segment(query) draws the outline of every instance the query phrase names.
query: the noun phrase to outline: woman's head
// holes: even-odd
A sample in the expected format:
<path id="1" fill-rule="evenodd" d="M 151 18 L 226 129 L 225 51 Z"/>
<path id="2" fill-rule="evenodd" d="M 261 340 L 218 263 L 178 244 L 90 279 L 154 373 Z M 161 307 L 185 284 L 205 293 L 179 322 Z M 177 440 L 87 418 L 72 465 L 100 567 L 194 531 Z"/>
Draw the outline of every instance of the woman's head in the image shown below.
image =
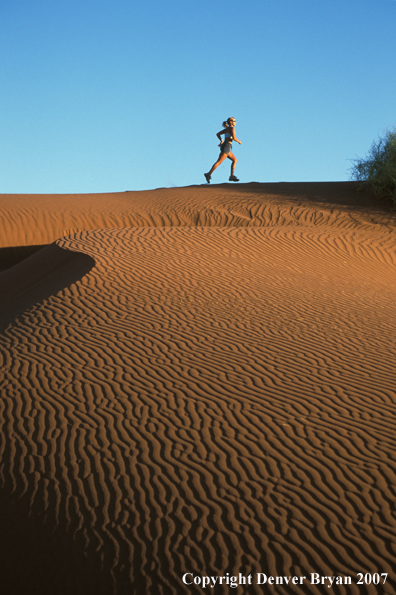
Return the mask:
<path id="1" fill-rule="evenodd" d="M 235 126 L 236 122 L 235 118 L 233 117 L 229 117 L 231 118 L 228 118 L 226 122 L 228 126 Z"/>

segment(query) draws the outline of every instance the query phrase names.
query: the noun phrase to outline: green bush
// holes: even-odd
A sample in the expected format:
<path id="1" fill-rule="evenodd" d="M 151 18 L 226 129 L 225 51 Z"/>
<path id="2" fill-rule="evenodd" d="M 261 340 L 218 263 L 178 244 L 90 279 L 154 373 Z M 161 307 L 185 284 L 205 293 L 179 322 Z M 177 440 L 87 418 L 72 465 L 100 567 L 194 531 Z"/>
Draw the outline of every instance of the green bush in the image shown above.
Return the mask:
<path id="1" fill-rule="evenodd" d="M 386 131 L 385 136 L 372 144 L 370 151 L 365 159 L 355 159 L 351 171 L 351 179 L 362 182 L 364 186 L 370 187 L 374 194 L 379 197 L 392 199 L 396 208 L 396 129 Z"/>

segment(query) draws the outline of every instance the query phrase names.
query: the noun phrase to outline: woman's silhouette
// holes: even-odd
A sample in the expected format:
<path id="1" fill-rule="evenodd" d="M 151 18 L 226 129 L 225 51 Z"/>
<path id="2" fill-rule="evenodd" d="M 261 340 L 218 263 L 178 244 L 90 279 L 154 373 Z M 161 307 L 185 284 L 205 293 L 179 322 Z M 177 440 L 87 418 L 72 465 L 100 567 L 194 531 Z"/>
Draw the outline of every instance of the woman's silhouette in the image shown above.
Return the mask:
<path id="1" fill-rule="evenodd" d="M 229 180 L 235 182 L 239 181 L 234 174 L 236 164 L 237 160 L 231 151 L 232 147 L 232 142 L 234 141 L 240 144 L 242 143 L 235 137 L 235 128 L 236 122 L 235 118 L 230 117 L 225 121 L 223 123 L 224 129 L 217 133 L 216 135 L 220 141 L 220 154 L 218 159 L 209 172 L 204 174 L 207 182 L 210 183 L 212 173 L 227 157 L 232 161 L 231 166 L 231 174 Z M 224 141 L 220 138 L 224 134 Z"/>

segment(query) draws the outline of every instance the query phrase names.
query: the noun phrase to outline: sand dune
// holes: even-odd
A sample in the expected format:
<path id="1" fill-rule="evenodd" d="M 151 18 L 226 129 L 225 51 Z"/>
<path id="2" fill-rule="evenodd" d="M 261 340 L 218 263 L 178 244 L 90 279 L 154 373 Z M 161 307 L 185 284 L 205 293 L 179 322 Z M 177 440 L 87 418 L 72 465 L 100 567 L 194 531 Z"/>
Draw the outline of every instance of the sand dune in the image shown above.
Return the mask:
<path id="1" fill-rule="evenodd" d="M 50 595 L 240 593 L 313 593 L 362 594 L 395 593 L 396 518 L 395 382 L 396 356 L 396 215 L 388 208 L 354 192 L 352 183 L 328 184 L 261 184 L 206 186 L 109 195 L 0 197 L 1 235 L 6 260 L 13 250 L 52 243 L 21 261 L 0 274 L 3 372 L 0 403 L 1 411 L 0 523 L 5 593 Z M 199 576 L 253 575 L 253 584 L 234 588 L 218 585 L 213 589 L 182 582 L 186 572 Z M 304 584 L 254 585 L 256 572 L 275 577 L 305 576 Z M 311 585 L 310 575 L 352 577 L 351 585 Z M 357 584 L 359 574 L 389 573 L 386 584 Z"/>
<path id="2" fill-rule="evenodd" d="M 106 194 L 60 195 L 1 195 L 0 222 L 1 233 L 0 248 L 43 245 L 50 243 L 65 235 L 102 228 L 199 226 L 222 227 L 227 226 L 240 227 L 321 225 L 346 229 L 367 229 L 374 223 L 377 234 L 379 229 L 393 227 L 395 218 L 388 205 L 376 205 L 369 196 L 356 192 L 356 184 L 349 182 L 339 183 L 293 183 L 265 184 L 253 183 L 234 186 L 228 184 Z"/>

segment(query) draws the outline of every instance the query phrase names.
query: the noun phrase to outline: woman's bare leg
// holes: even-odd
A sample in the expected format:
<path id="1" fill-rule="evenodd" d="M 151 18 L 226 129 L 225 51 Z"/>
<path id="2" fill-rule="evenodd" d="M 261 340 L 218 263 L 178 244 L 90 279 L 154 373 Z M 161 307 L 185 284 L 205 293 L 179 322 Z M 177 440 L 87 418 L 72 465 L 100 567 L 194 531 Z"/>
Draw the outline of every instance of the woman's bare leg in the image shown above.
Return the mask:
<path id="1" fill-rule="evenodd" d="M 232 161 L 231 166 L 231 176 L 235 175 L 234 174 L 235 168 L 237 161 L 236 157 L 234 156 L 232 152 L 231 151 L 228 155 L 228 158 Z"/>
<path id="2" fill-rule="evenodd" d="M 215 164 L 213 165 L 211 169 L 208 173 L 209 176 L 212 176 L 211 175 L 216 168 L 226 159 L 227 155 L 227 154 L 222 152 L 219 157 Z"/>

